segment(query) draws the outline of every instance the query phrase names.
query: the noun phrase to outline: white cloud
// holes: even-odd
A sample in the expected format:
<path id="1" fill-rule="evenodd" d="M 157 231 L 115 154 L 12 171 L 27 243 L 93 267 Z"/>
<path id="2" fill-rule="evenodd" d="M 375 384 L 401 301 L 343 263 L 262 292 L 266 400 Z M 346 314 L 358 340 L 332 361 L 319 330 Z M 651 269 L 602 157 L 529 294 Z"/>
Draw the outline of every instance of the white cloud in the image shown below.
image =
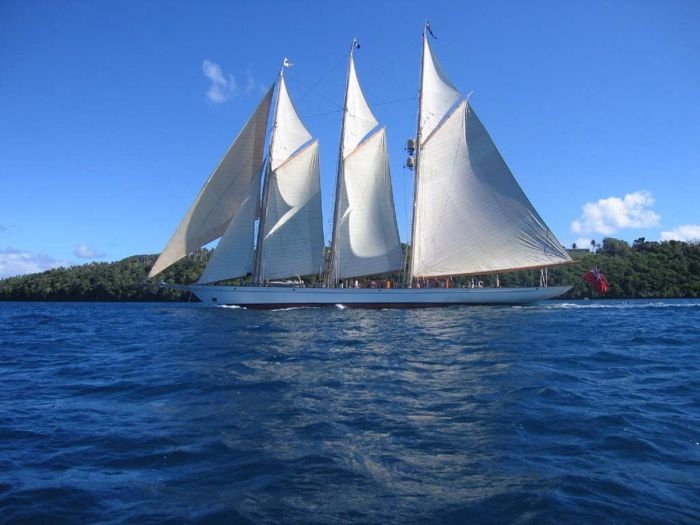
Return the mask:
<path id="1" fill-rule="evenodd" d="M 207 94 L 208 99 L 215 103 L 223 103 L 231 97 L 235 95 L 237 90 L 236 78 L 232 75 L 224 73 L 220 65 L 209 60 L 204 60 L 202 66 L 204 75 L 211 81 Z"/>
<path id="2" fill-rule="evenodd" d="M 105 256 L 105 254 L 86 244 L 80 244 L 75 247 L 73 252 L 76 257 L 86 259 L 96 259 L 101 258 Z"/>
<path id="3" fill-rule="evenodd" d="M 24 251 L 9 247 L 0 251 L 0 278 L 15 276 L 32 273 L 35 273 L 62 266 L 69 266 L 66 262 L 57 260 L 46 254 L 36 252 Z"/>
<path id="4" fill-rule="evenodd" d="M 576 233 L 596 233 L 607 235 L 614 233 L 620 229 L 629 228 L 641 228 L 657 226 L 661 217 L 651 209 L 655 201 L 651 193 L 644 191 L 638 191 L 624 195 L 624 198 L 612 197 L 601 199 L 596 202 L 590 202 L 583 205 L 581 217 L 571 223 L 571 230 Z"/>
<path id="5" fill-rule="evenodd" d="M 674 240 L 689 242 L 690 241 L 700 241 L 700 225 L 688 224 L 690 225 L 681 225 L 669 231 L 661 231 L 661 240 L 665 241 Z"/>

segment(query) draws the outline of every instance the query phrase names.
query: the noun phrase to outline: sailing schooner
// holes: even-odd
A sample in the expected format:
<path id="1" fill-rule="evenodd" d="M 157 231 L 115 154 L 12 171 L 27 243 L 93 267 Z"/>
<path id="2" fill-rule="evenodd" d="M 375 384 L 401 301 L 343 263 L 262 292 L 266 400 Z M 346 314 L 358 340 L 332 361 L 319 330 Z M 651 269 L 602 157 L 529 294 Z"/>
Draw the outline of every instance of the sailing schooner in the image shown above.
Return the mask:
<path id="1" fill-rule="evenodd" d="M 339 150 L 332 238 L 328 261 L 324 260 L 318 143 L 304 126 L 290 98 L 284 78 L 285 60 L 279 75 L 200 192 L 148 275 L 153 277 L 189 253 L 220 237 L 209 263 L 195 285 L 168 284 L 164 286 L 192 292 L 205 303 L 265 308 L 334 305 L 365 307 L 408 307 L 462 304 L 525 304 L 560 296 L 570 287 L 504 288 L 449 288 L 449 277 L 541 268 L 568 263 L 572 260 L 524 194 L 467 99 L 450 83 L 433 53 L 426 32 L 427 22 L 423 34 L 417 132 L 415 142 L 415 175 L 412 230 L 407 276 L 404 287 L 376 288 L 343 287 L 343 281 L 402 270 L 404 263 L 393 200 L 385 128 L 379 125 L 361 90 L 354 62 L 355 40 L 350 48 Z M 306 286 L 300 281 L 279 287 L 273 280 L 323 274 L 323 286 Z M 251 275 L 251 285 L 231 286 L 214 283 Z M 275 98 L 267 155 L 264 156 L 268 117 Z M 443 287 L 424 287 L 427 281 L 440 282 Z"/>

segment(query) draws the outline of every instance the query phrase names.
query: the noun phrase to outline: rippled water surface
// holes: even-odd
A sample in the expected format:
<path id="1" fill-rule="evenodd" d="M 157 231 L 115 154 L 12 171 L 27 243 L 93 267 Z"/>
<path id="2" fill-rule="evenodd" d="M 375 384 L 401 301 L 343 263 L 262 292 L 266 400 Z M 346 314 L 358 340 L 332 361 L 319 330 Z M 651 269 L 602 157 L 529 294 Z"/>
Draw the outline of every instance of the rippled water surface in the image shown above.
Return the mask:
<path id="1" fill-rule="evenodd" d="M 71 523 L 613 523 L 700 523 L 700 301 L 587 302 L 554 302 L 532 307 L 459 307 L 423 310 L 300 309 L 268 312 L 174 304 L 0 303 L 0 522 Z"/>

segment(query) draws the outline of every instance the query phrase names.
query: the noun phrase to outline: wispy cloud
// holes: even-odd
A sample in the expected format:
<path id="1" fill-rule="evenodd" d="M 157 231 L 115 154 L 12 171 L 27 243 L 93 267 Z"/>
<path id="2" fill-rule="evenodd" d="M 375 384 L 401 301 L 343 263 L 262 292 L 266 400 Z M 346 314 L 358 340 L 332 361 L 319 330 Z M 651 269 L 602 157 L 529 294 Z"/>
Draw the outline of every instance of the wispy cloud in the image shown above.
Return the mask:
<path id="1" fill-rule="evenodd" d="M 661 231 L 661 240 L 665 241 L 674 240 L 689 242 L 692 241 L 700 242 L 700 225 L 692 224 L 687 225 L 681 225 L 669 231 Z"/>
<path id="2" fill-rule="evenodd" d="M 86 244 L 80 244 L 75 247 L 73 252 L 76 257 L 84 259 L 95 259 L 104 258 L 105 254 Z"/>
<path id="3" fill-rule="evenodd" d="M 43 253 L 20 250 L 9 247 L 0 251 L 0 278 L 8 277 L 40 272 L 53 268 L 69 265 L 65 261 L 61 261 Z"/>
<path id="4" fill-rule="evenodd" d="M 655 201 L 651 193 L 643 191 L 626 194 L 623 198 L 617 197 L 611 197 L 583 204 L 581 217 L 571 223 L 571 230 L 576 233 L 583 234 L 598 233 L 608 235 L 625 228 L 641 228 L 657 226 L 661 217 L 651 209 Z"/>
<path id="5" fill-rule="evenodd" d="M 203 73 L 211 82 L 206 94 L 210 101 L 217 103 L 223 103 L 237 93 L 237 84 L 234 75 L 224 73 L 220 65 L 209 60 L 204 60 L 202 65 Z"/>

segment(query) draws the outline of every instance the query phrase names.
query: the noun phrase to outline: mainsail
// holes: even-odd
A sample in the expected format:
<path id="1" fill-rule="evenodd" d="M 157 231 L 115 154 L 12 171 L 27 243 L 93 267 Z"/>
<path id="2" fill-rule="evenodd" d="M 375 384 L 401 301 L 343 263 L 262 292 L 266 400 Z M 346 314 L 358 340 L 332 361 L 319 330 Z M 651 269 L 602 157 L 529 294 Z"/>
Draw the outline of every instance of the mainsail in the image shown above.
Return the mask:
<path id="1" fill-rule="evenodd" d="M 345 278 L 384 273 L 400 269 L 403 261 L 394 207 L 386 141 L 386 132 L 384 128 L 376 129 L 378 124 L 365 99 L 358 81 L 353 58 L 354 42 L 349 61 L 338 171 L 330 270 L 331 282 Z"/>
<path id="2" fill-rule="evenodd" d="M 469 104 L 449 82 L 435 59 L 424 34 L 416 183 L 414 208 L 411 271 L 412 277 L 422 277 L 485 273 L 547 266 L 569 262 L 570 258 L 524 194 L 484 127 Z"/>
<path id="3" fill-rule="evenodd" d="M 189 253 L 222 236 L 234 216 L 239 210 L 244 202 L 248 202 L 251 197 L 251 186 L 258 182 L 263 162 L 263 153 L 269 110 L 274 88 L 270 88 L 259 105 L 199 193 L 194 202 L 150 271 L 148 277 L 153 277 Z"/>
<path id="4" fill-rule="evenodd" d="M 324 245 L 320 183 L 319 150 L 317 141 L 309 142 L 312 137 L 302 123 L 288 94 L 284 77 L 280 75 L 279 88 L 270 147 L 270 159 L 264 193 L 258 248 L 258 261 L 255 278 L 257 282 L 269 279 L 316 274 L 321 272 Z"/>

